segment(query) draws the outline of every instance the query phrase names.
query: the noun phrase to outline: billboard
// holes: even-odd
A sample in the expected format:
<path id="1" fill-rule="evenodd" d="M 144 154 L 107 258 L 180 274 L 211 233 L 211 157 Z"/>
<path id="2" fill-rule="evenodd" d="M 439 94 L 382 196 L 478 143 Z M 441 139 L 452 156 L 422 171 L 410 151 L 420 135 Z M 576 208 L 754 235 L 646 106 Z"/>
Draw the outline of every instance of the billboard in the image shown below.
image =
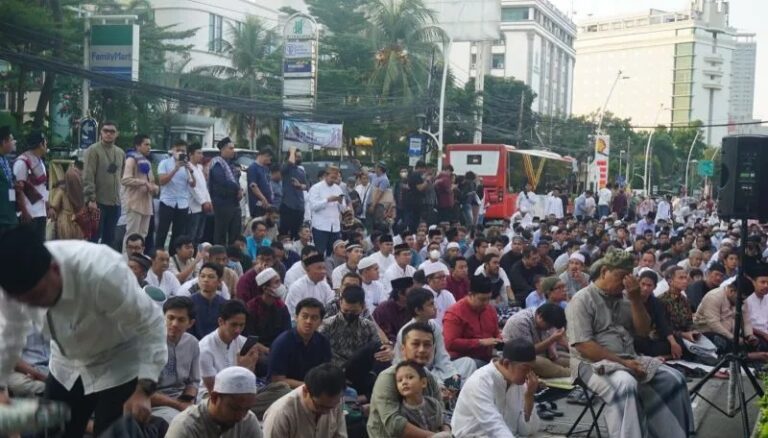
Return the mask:
<path id="1" fill-rule="evenodd" d="M 595 150 L 594 169 L 594 173 L 596 184 L 596 190 L 606 186 L 608 182 L 609 161 L 610 145 L 610 135 L 597 135 L 595 138 Z"/>
<path id="2" fill-rule="evenodd" d="M 464 41 L 483 41 L 499 39 L 499 28 L 501 20 L 501 8 L 499 0 L 425 0 L 425 5 L 436 13 L 436 23 L 443 27 L 455 42 Z"/>
<path id="3" fill-rule="evenodd" d="M 88 64 L 91 71 L 115 76 L 127 80 L 137 81 L 139 73 L 139 26 L 134 24 L 105 24 L 105 25 L 91 25 L 90 42 L 88 56 Z"/>
<path id="4" fill-rule="evenodd" d="M 342 148 L 343 136 L 343 124 L 329 124 L 288 120 L 282 120 L 282 129 L 283 149 L 287 150 L 292 146 L 305 150 L 309 148 L 338 149 Z"/>

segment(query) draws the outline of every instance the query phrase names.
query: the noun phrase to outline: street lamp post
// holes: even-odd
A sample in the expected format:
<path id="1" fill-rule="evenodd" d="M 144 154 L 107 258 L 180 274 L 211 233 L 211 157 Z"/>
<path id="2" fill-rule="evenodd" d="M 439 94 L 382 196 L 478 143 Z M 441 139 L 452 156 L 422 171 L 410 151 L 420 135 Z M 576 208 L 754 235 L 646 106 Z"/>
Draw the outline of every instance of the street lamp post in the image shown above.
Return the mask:
<path id="1" fill-rule="evenodd" d="M 685 181 L 684 185 L 686 193 L 687 195 L 688 193 L 688 188 L 689 170 L 691 159 L 692 152 L 696 142 L 698 140 L 700 133 L 701 132 L 697 130 L 697 132 L 693 141 L 691 144 L 687 158 L 686 164 L 685 175 Z"/>
<path id="2" fill-rule="evenodd" d="M 600 111 L 598 121 L 598 125 L 596 131 L 596 135 L 602 135 L 602 125 L 605 113 L 609 102 L 617 84 L 619 80 L 625 79 L 629 79 L 629 76 L 623 76 L 623 70 L 618 70 L 617 74 L 610 89 L 605 101 Z M 594 161 L 590 167 L 592 168 L 592 178 L 596 189 L 597 187 L 599 178 L 597 169 L 595 167 Z M 597 158 L 595 155 L 594 160 L 596 160 Z"/>
<path id="3" fill-rule="evenodd" d="M 659 117 L 662 111 L 669 108 L 665 108 L 663 103 L 661 103 L 659 109 L 656 114 L 653 125 L 654 127 L 649 135 L 649 136 L 645 150 L 645 154 L 644 173 L 643 179 L 644 183 L 644 193 L 646 196 L 650 194 L 650 189 L 651 189 L 649 177 L 649 159 L 650 155 L 651 143 Z"/>
<path id="4" fill-rule="evenodd" d="M 439 112 L 438 131 L 436 136 L 428 132 L 424 132 L 434 139 L 438 148 L 438 157 L 437 168 L 438 174 L 442 169 L 443 140 L 444 124 L 444 115 L 445 99 L 450 48 L 452 44 L 452 38 L 448 32 L 442 26 L 436 25 L 428 25 L 422 29 L 434 29 L 438 30 L 443 38 L 443 69 L 441 81 L 441 89 L 439 105 Z M 420 128 L 419 132 L 424 131 Z"/>

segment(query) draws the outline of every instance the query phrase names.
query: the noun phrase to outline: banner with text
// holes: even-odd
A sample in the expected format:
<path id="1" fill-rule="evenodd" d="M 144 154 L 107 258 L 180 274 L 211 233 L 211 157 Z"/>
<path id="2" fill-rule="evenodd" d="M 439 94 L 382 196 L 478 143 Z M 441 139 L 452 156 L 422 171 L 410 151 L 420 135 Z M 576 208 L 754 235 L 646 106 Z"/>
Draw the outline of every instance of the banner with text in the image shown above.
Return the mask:
<path id="1" fill-rule="evenodd" d="M 312 148 L 329 149 L 341 149 L 343 141 L 343 124 L 328 124 L 287 120 L 282 120 L 283 150 L 287 150 L 292 146 L 302 150 L 308 150 Z"/>
<path id="2" fill-rule="evenodd" d="M 595 148 L 594 173 L 597 190 L 606 186 L 608 182 L 609 163 L 610 143 L 610 135 L 597 135 L 595 138 Z"/>
<path id="3" fill-rule="evenodd" d="M 139 76 L 139 26 L 132 24 L 108 24 L 106 25 L 92 25 L 90 36 L 90 46 L 88 56 L 88 63 L 91 71 L 111 75 L 128 80 L 137 81 Z"/>

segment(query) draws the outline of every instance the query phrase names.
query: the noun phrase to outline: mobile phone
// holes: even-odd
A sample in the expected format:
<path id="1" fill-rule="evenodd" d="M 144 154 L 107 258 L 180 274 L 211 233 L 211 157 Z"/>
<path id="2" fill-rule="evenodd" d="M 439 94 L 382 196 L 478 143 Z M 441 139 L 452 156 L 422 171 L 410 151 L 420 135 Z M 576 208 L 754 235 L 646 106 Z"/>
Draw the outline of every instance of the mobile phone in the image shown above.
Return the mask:
<path id="1" fill-rule="evenodd" d="M 180 153 L 178 156 L 178 161 L 187 161 L 187 155 L 184 153 Z"/>
<path id="2" fill-rule="evenodd" d="M 248 336 L 246 341 L 241 349 L 239 354 L 242 356 L 246 355 L 258 342 L 260 337 L 256 336 Z"/>

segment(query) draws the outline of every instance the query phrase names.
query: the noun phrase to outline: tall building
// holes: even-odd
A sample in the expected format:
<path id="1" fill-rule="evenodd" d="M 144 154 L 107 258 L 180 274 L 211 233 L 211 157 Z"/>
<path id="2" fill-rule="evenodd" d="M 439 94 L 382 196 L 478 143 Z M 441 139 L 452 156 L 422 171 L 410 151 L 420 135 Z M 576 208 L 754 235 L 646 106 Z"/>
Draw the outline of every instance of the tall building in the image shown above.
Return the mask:
<path id="1" fill-rule="evenodd" d="M 222 41 L 229 40 L 231 30 L 242 24 L 248 16 L 254 16 L 262 20 L 266 26 L 279 28 L 287 17 L 279 8 L 287 6 L 300 10 L 306 10 L 303 0 L 150 0 L 156 23 L 160 26 L 176 25 L 178 30 L 197 29 L 193 37 L 179 43 L 193 46 L 183 59 L 168 59 L 168 69 L 188 71 L 198 67 L 231 64 L 231 59 L 224 53 Z M 229 134 L 229 128 L 224 120 L 210 116 L 208 109 L 191 107 L 187 112 L 176 114 L 171 131 L 172 136 L 190 141 L 198 141 L 205 147 L 214 147 L 216 142 Z"/>
<path id="2" fill-rule="evenodd" d="M 478 59 L 483 60 L 487 74 L 499 77 L 514 78 L 522 81 L 532 88 L 537 97 L 533 104 L 533 110 L 544 115 L 565 116 L 571 114 L 574 63 L 575 59 L 574 40 L 576 36 L 576 26 L 568 17 L 547 0 L 501 0 L 501 22 L 499 28 L 500 39 L 489 44 L 480 44 L 465 42 L 453 43 L 450 56 L 452 70 L 459 81 L 464 82 L 476 76 L 479 66 Z M 478 49 L 482 50 L 484 46 L 486 50 L 478 55 Z"/>
<path id="3" fill-rule="evenodd" d="M 756 55 L 756 42 L 754 33 L 739 33 L 735 35 L 734 48 L 732 55 L 731 70 L 731 79 L 730 112 L 731 120 L 740 122 L 752 120 L 753 114 L 755 83 Z"/>
<path id="4" fill-rule="evenodd" d="M 579 22 L 576 44 L 577 61 L 574 76 L 574 96 L 573 113 L 578 114 L 598 113 L 606 100 L 619 71 L 624 79 L 618 81 L 606 109 L 617 116 L 631 118 L 635 125 L 650 126 L 657 124 L 681 126 L 700 119 L 705 125 L 726 123 L 735 116 L 751 118 L 752 96 L 754 92 L 754 42 L 728 25 L 728 2 L 723 0 L 692 0 L 689 11 L 671 12 L 652 9 L 642 13 Z M 706 142 L 717 145 L 723 136 L 728 135 L 728 127 L 708 127 L 704 131 Z M 751 72 L 734 70 L 749 63 Z M 733 100 L 738 94 L 738 102 Z"/>

